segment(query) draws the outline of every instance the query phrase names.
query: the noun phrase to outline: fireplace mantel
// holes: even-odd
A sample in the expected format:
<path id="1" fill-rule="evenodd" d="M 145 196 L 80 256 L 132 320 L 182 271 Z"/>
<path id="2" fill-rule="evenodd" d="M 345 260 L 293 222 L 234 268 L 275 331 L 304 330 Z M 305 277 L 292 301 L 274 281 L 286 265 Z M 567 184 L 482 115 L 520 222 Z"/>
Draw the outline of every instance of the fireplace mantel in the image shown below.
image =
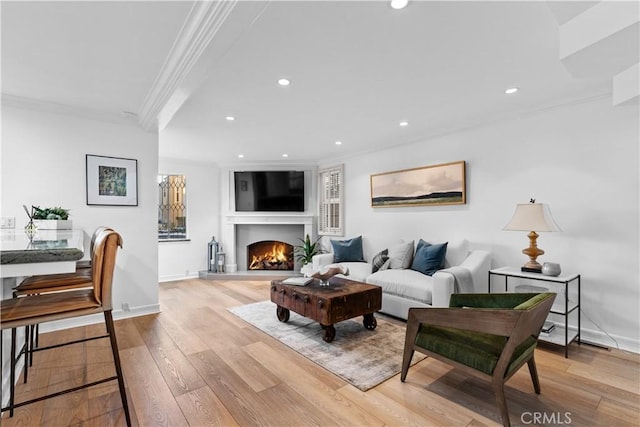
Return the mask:
<path id="1" fill-rule="evenodd" d="M 313 215 L 277 214 L 256 214 L 234 214 L 232 215 L 225 215 L 223 218 L 223 234 L 221 240 L 226 257 L 225 260 L 225 271 L 230 272 L 237 272 L 236 247 L 236 225 L 302 225 L 304 226 L 304 234 L 315 238 L 314 227 L 314 221 L 315 217 Z"/>

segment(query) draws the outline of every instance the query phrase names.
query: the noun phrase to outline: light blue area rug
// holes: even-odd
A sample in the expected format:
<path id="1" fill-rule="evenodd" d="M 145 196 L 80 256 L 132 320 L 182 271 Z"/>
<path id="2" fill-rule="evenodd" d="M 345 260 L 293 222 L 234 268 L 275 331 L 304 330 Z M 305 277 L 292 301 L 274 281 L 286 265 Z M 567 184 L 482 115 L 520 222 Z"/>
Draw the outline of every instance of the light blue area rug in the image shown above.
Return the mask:
<path id="1" fill-rule="evenodd" d="M 245 321 L 268 334 L 319 365 L 342 378 L 359 389 L 365 391 L 400 373 L 405 335 L 405 326 L 394 324 L 384 320 L 380 315 L 376 314 L 377 326 L 373 331 L 364 328 L 361 316 L 334 325 L 336 332 L 335 340 L 327 344 L 323 339 L 323 330 L 319 324 L 292 311 L 288 322 L 284 323 L 277 320 L 275 304 L 268 300 L 256 303 L 230 308 L 231 312 Z M 423 355 L 416 353 L 413 358 L 413 364 L 423 359 Z"/>

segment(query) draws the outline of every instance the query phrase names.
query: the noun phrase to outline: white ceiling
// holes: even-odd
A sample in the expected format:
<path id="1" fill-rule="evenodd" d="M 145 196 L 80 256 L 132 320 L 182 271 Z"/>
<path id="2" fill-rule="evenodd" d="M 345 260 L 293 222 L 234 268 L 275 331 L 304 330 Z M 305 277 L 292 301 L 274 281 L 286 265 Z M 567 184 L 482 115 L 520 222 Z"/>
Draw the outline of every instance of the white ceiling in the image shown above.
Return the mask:
<path id="1" fill-rule="evenodd" d="M 137 112 L 151 87 L 192 5 L 187 2 L 141 2 L 111 1 L 101 2 L 79 1 L 61 2 L 1 1 L 2 19 L 2 94 L 117 115 L 124 111 Z"/>
<path id="2" fill-rule="evenodd" d="M 566 20 L 567 8 L 555 6 L 557 13 L 544 2 L 457 2 L 414 1 L 401 11 L 392 10 L 386 1 L 323 2 L 302 1 L 238 2 L 193 69 L 173 90 L 186 97 L 161 133 L 160 155 L 204 162 L 228 163 L 294 163 L 322 161 L 413 141 L 479 124 L 503 119 L 611 92 L 611 76 L 575 79 L 558 60 L 558 21 Z M 140 114 L 190 11 L 193 2 L 2 2 L 2 99 L 25 99 L 118 116 L 124 111 Z M 293 82 L 289 87 L 278 87 L 277 79 L 284 76 Z M 516 95 L 506 96 L 503 91 L 513 85 L 521 88 Z M 399 127 L 401 119 L 410 122 L 408 127 Z M 237 117 L 232 123 L 224 119 L 229 115 Z"/>

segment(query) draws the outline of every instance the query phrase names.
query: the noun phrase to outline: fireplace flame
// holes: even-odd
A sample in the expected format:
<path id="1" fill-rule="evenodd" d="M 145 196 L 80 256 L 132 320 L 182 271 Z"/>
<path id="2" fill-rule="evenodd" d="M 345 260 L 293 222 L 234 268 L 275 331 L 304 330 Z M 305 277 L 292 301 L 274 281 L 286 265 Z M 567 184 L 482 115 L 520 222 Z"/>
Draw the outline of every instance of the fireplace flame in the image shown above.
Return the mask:
<path id="1" fill-rule="evenodd" d="M 286 263 L 288 260 L 286 254 L 286 248 L 284 244 L 277 243 L 272 246 L 270 250 L 261 255 L 252 255 L 252 259 L 249 268 L 251 270 L 261 269 L 261 266 L 265 264 L 277 264 Z"/>

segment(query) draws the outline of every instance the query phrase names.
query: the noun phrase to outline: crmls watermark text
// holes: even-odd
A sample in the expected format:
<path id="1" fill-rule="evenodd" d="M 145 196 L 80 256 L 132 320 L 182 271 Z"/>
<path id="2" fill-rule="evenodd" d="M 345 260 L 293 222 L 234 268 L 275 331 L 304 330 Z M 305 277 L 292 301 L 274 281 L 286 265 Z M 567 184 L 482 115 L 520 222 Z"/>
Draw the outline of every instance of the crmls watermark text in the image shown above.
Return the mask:
<path id="1" fill-rule="evenodd" d="M 557 425 L 570 424 L 572 423 L 571 414 L 570 412 L 553 412 L 549 413 L 545 412 L 523 412 L 520 417 L 522 423 L 528 425 L 543 425 L 553 424 Z"/>

